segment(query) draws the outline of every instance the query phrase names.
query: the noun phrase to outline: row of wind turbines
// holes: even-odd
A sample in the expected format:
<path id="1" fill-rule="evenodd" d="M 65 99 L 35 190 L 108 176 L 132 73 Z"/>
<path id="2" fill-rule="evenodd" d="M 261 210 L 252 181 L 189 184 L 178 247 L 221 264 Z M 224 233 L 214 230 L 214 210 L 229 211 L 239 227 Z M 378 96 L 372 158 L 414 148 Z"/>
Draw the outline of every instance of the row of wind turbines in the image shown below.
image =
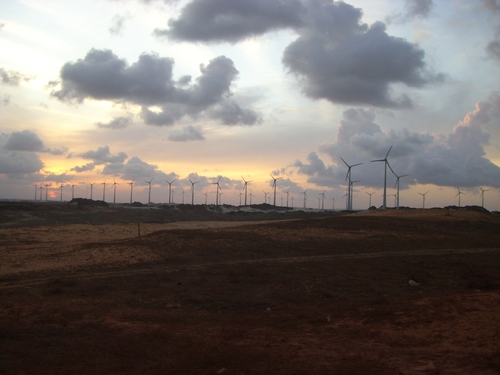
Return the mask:
<path id="1" fill-rule="evenodd" d="M 396 178 L 395 189 L 396 187 L 396 194 L 392 194 L 395 198 L 395 202 L 394 207 L 399 209 L 400 199 L 400 179 L 409 175 L 407 174 L 399 175 L 395 173 L 388 160 L 388 158 L 393 146 L 391 146 L 383 159 L 370 160 L 373 162 L 384 162 L 384 168 L 383 202 L 382 208 L 387 209 L 387 168 L 391 171 Z M 360 182 L 352 180 L 352 169 L 364 163 L 348 164 L 341 156 L 341 159 L 347 168 L 345 180 L 347 182 L 346 195 L 346 210 L 353 211 L 354 184 Z M 43 191 L 45 188 L 45 200 L 48 201 L 48 192 L 51 184 L 34 183 L 35 191 L 35 202 L 37 199 L 37 193 L 39 193 L 39 200 L 42 200 Z M 251 203 L 253 193 L 248 194 L 248 184 L 254 181 L 247 181 L 242 176 L 243 184 L 243 190 L 239 193 L 241 206 L 242 197 L 244 197 L 244 205 L 246 205 L 249 197 Z M 219 176 L 217 180 L 211 183 L 216 189 L 215 205 L 220 205 L 222 201 L 220 181 L 223 176 Z M 277 181 L 283 177 L 274 177 L 271 173 L 273 204 L 276 207 L 277 189 Z M 178 180 L 171 181 L 165 180 L 168 185 L 168 203 L 173 204 L 173 193 L 172 184 Z M 190 191 L 191 195 L 191 204 L 194 205 L 195 191 L 195 185 L 201 181 L 192 181 L 189 177 L 188 179 L 191 185 Z M 318 201 L 318 209 L 324 209 L 325 194 L 326 190 L 319 194 Z M 148 186 L 148 204 L 151 204 L 151 193 L 153 177 L 148 181 L 144 181 Z M 133 204 L 133 193 L 135 178 L 127 183 L 130 187 L 130 204 Z M 114 179 L 112 186 L 113 192 L 113 203 L 116 203 L 116 189 L 118 184 Z M 300 193 L 303 197 L 303 208 L 306 208 L 307 197 L 307 189 Z M 106 201 L 106 180 L 99 185 L 103 185 L 102 196 L 102 200 Z M 457 188 L 458 206 L 461 206 L 461 196 L 464 192 Z M 93 199 L 93 188 L 95 183 L 87 181 L 90 188 L 90 199 Z M 264 203 L 268 203 L 268 194 L 269 196 L 269 205 L 271 196 L 269 192 L 263 191 L 264 195 Z M 484 207 L 484 193 L 489 190 L 478 187 L 481 191 L 482 206 Z M 286 196 L 286 207 L 289 207 L 289 198 L 290 188 L 285 192 Z M 422 208 L 425 208 L 425 199 L 428 192 L 422 193 L 419 192 L 423 199 Z M 62 202 L 63 196 L 63 185 L 60 185 L 60 199 Z M 71 186 L 71 199 L 74 199 L 74 183 Z M 366 192 L 369 196 L 369 207 L 371 207 L 371 200 L 373 193 Z M 207 203 L 208 197 L 208 193 L 205 193 L 205 206 Z M 184 196 L 185 192 L 183 188 L 182 193 L 182 203 L 184 203 Z M 332 209 L 335 209 L 335 196 L 332 199 L 333 204 Z M 294 198 L 292 195 L 292 208 L 294 204 Z M 283 197 L 281 197 L 281 206 L 283 206 Z"/>

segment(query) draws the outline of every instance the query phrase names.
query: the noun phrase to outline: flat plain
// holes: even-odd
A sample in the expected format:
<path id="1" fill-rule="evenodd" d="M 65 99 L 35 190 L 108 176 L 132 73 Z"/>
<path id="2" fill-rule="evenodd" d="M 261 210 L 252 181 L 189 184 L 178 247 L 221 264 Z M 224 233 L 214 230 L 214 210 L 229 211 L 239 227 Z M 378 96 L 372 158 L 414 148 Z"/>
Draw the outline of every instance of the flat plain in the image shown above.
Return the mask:
<path id="1" fill-rule="evenodd" d="M 64 373 L 69 374 L 401 374 L 500 374 L 500 215 L 476 209 L 373 210 L 351 213 L 305 212 L 224 212 L 212 207 L 171 207 L 155 208 L 85 207 L 38 203 L 0 203 L 0 374 Z"/>

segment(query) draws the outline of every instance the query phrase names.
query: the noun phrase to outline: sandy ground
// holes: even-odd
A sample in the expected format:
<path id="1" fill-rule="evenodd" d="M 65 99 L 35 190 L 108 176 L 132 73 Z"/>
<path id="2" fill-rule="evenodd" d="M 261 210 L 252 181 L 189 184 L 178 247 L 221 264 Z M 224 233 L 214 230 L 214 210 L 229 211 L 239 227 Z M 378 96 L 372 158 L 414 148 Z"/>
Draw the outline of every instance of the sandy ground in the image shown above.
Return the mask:
<path id="1" fill-rule="evenodd" d="M 8 211 L 0 226 L 0 374 L 67 373 L 324 374 L 500 374 L 500 216 L 472 210 L 407 210 L 368 211 L 339 216 L 299 220 L 264 221 L 212 220 L 157 222 L 121 217 L 122 222 L 105 224 L 106 213 L 94 224 L 83 224 L 90 219 L 79 215 L 74 224 L 60 224 L 51 219 L 41 225 L 19 225 L 41 220 L 30 211 Z"/>

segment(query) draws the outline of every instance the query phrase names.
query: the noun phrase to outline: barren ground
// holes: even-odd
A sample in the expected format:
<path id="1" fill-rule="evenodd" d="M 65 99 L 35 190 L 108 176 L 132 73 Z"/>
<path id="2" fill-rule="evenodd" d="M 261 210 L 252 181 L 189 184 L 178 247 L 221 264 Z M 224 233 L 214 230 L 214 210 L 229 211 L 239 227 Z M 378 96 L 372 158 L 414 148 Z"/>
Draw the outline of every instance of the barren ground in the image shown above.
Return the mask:
<path id="1" fill-rule="evenodd" d="M 189 209 L 139 209 L 76 207 L 56 205 L 9 203 L 0 206 L 0 374 L 121 374 L 500 374 L 500 216 L 472 210 L 378 210 L 347 214 L 307 213 L 227 214 Z"/>

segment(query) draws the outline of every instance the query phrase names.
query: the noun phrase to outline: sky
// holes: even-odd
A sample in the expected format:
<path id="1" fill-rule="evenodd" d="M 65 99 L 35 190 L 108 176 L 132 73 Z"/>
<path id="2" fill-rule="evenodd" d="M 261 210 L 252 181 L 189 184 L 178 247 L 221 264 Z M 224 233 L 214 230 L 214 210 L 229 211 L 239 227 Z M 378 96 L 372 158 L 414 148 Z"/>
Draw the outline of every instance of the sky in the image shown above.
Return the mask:
<path id="1" fill-rule="evenodd" d="M 483 205 L 490 210 L 500 209 L 500 0 L 356 0 L 345 2 L 318 0 L 46 0 L 4 0 L 0 6 L 0 199 L 70 200 L 71 196 L 129 203 L 133 180 L 133 202 L 168 202 L 168 182 L 172 182 L 173 201 L 190 203 L 193 182 L 195 204 L 216 203 L 216 184 L 219 179 L 221 204 L 244 204 L 243 183 L 248 180 L 247 202 L 303 207 L 314 208 L 346 209 L 347 165 L 352 165 L 353 210 L 382 205 L 385 180 L 387 208 L 395 206 L 399 175 L 400 206 L 433 207 Z M 385 163 L 372 161 L 387 158 L 390 167 L 384 179 Z M 274 199 L 272 177 L 276 178 L 276 203 Z"/>

